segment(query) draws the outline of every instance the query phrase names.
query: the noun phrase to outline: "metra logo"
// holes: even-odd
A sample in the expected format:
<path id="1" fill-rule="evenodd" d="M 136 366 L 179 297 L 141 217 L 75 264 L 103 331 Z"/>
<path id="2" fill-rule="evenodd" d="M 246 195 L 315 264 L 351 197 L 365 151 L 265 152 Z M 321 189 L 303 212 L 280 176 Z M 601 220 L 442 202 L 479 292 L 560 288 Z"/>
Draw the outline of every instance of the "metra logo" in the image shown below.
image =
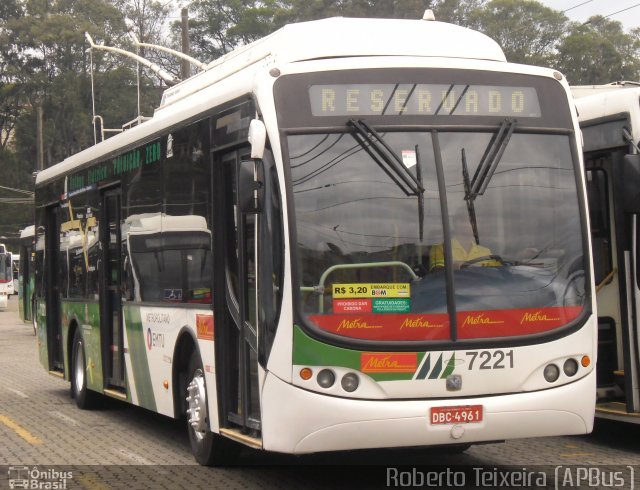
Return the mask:
<path id="1" fill-rule="evenodd" d="M 455 351 L 447 360 L 446 353 L 434 353 L 427 353 L 422 362 L 414 379 L 423 380 L 445 379 L 454 372 L 456 365 L 464 363 L 464 359 L 455 359 Z"/>
<path id="2" fill-rule="evenodd" d="M 562 320 L 558 317 L 549 317 L 545 314 L 540 311 L 535 312 L 531 313 L 528 312 L 523 315 L 520 322 L 520 326 L 526 323 L 539 322 L 547 322 L 552 321 L 556 322 Z"/>
<path id="3" fill-rule="evenodd" d="M 417 365 L 417 353 L 361 353 L 361 371 L 365 373 L 398 372 L 407 372 L 411 373 L 415 372 Z"/>
<path id="4" fill-rule="evenodd" d="M 384 327 L 381 325 L 369 325 L 366 321 L 359 319 L 361 318 L 357 318 L 352 320 L 342 320 L 338 326 L 337 331 L 345 329 L 377 329 Z"/>
<path id="5" fill-rule="evenodd" d="M 484 313 L 480 313 L 475 315 L 467 315 L 462 323 L 462 327 L 469 326 L 481 325 L 492 324 L 501 324 L 505 322 L 501 320 L 493 320 L 485 315 Z"/>
<path id="6" fill-rule="evenodd" d="M 442 324 L 433 324 L 427 319 L 423 317 L 419 317 L 414 319 L 406 318 L 401 325 L 400 329 L 409 328 L 441 328 L 445 326 Z"/>

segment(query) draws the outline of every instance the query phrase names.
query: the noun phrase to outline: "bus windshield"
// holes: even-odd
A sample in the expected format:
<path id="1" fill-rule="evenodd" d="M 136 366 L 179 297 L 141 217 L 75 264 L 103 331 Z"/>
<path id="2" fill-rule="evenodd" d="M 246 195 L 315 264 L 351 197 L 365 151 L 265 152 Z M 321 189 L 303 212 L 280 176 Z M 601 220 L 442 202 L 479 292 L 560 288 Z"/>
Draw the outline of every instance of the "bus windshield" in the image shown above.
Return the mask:
<path id="1" fill-rule="evenodd" d="M 562 327 L 579 316 L 585 304 L 584 250 L 574 163 L 569 135 L 521 131 L 510 121 L 485 130 L 427 131 L 386 128 L 377 132 L 398 168 L 393 171 L 377 156 L 376 141 L 358 139 L 356 129 L 339 131 L 289 135 L 287 139 L 295 210 L 299 307 L 307 325 L 344 337 L 384 341 L 416 341 L 506 337 L 538 333 Z M 447 204 L 450 233 L 444 234 L 442 205 Z M 447 280 L 446 259 L 451 259 L 452 281 Z M 409 188 L 398 176 L 406 173 L 414 186 Z M 439 184 L 438 165 L 443 168 Z"/>

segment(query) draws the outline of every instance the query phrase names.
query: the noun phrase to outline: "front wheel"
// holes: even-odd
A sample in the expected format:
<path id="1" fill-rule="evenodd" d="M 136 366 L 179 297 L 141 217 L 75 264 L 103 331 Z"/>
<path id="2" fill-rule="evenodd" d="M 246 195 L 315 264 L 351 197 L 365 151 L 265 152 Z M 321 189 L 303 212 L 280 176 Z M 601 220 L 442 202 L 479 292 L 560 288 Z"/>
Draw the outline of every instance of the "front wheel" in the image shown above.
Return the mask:
<path id="1" fill-rule="evenodd" d="M 229 465 L 234 461 L 238 451 L 237 444 L 209 430 L 209 418 L 206 385 L 201 361 L 197 353 L 193 353 L 189 364 L 187 381 L 188 381 L 186 397 L 187 405 L 186 415 L 187 421 L 187 426 L 192 452 L 197 462 L 202 465 L 211 466 Z"/>
<path id="2" fill-rule="evenodd" d="M 87 388 L 87 367 L 85 353 L 84 341 L 79 329 L 75 331 L 72 349 L 71 372 L 71 395 L 75 400 L 77 406 L 81 409 L 89 409 L 94 407 L 97 403 L 98 394 L 92 391 Z"/>

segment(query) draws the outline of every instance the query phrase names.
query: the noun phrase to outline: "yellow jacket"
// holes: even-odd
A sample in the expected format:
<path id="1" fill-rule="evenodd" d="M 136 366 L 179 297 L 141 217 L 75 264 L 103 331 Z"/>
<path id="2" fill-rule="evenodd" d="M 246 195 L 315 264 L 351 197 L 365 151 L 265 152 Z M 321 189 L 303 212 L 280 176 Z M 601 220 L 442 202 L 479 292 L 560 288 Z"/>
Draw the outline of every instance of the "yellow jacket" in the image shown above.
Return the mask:
<path id="1" fill-rule="evenodd" d="M 468 253 L 456 238 L 452 238 L 452 246 L 453 262 L 466 262 L 478 258 L 492 255 L 491 250 L 488 248 L 474 243 Z M 431 247 L 430 252 L 430 271 L 437 267 L 444 267 L 445 264 L 443 248 L 443 244 L 436 244 Z M 500 262 L 495 260 L 489 259 L 478 263 L 478 265 L 485 266 L 501 266 Z"/>

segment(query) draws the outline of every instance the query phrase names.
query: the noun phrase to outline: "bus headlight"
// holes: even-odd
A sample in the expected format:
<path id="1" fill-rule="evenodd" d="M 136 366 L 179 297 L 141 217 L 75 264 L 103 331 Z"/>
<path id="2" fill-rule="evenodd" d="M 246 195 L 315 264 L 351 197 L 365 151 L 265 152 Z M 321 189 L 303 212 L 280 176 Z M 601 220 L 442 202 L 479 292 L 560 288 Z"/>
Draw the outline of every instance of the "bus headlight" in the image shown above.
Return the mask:
<path id="1" fill-rule="evenodd" d="M 341 381 L 341 385 L 344 390 L 348 392 L 353 392 L 358 388 L 359 384 L 359 380 L 358 376 L 354 373 L 348 373 L 343 376 Z"/>
<path id="2" fill-rule="evenodd" d="M 324 388 L 330 388 L 334 384 L 335 380 L 335 376 L 334 372 L 328 369 L 323 369 L 318 373 L 317 377 L 317 381 L 320 386 Z"/>
<path id="3" fill-rule="evenodd" d="M 571 358 L 570 358 L 565 361 L 563 367 L 564 374 L 570 377 L 574 376 L 577 373 L 578 369 L 578 363 L 575 359 Z"/>
<path id="4" fill-rule="evenodd" d="M 558 367 L 554 364 L 548 364 L 544 369 L 544 370 L 543 374 L 546 381 L 550 383 L 555 382 L 558 378 L 560 374 L 560 371 Z"/>

